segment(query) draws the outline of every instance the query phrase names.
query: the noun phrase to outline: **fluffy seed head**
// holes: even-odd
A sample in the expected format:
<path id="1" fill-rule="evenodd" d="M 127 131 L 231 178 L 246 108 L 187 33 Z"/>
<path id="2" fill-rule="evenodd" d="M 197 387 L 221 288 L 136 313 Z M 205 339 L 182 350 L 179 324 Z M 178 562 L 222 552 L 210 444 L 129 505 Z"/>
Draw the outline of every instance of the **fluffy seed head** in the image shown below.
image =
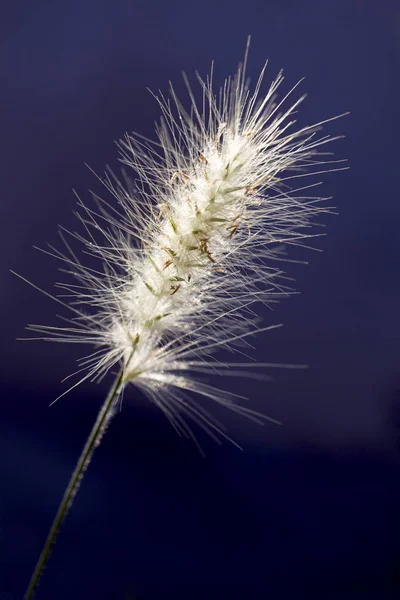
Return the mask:
<path id="1" fill-rule="evenodd" d="M 171 86 L 170 98 L 157 97 L 162 113 L 157 144 L 136 135 L 127 135 L 119 144 L 121 162 L 130 169 L 122 183 L 110 171 L 101 179 L 113 199 L 95 198 L 95 205 L 90 207 L 78 202 L 83 212 L 78 216 L 85 229 L 85 235 L 68 233 L 84 244 L 85 250 L 99 259 L 98 269 L 83 265 L 63 235 L 67 252 L 52 251 L 65 263 L 76 280 L 75 284 L 59 284 L 70 298 L 68 305 L 73 314 L 69 327 L 30 326 L 55 340 L 94 344 L 96 351 L 81 361 L 87 377 L 101 377 L 117 363 L 124 363 L 124 383 L 131 382 L 143 389 L 164 412 L 179 432 L 192 435 L 184 417 L 191 417 L 210 432 L 224 434 L 221 427 L 186 391 L 197 392 L 248 416 L 255 416 L 254 412 L 235 403 L 235 396 L 197 380 L 194 373 L 213 373 L 217 364 L 220 369 L 232 364 L 216 362 L 213 355 L 220 347 L 244 354 L 247 337 L 261 330 L 253 306 L 260 301 L 269 304 L 290 292 L 277 265 L 283 254 L 283 244 L 298 244 L 309 235 L 309 227 L 314 216 L 327 209 L 318 205 L 321 198 L 308 196 L 310 185 L 291 186 L 294 179 L 322 171 L 315 166 L 328 163 L 321 160 L 320 146 L 334 138 L 319 136 L 320 124 L 295 130 L 292 117 L 303 97 L 290 104 L 288 98 L 297 86 L 282 100 L 278 100 L 276 92 L 283 80 L 281 72 L 265 94 L 261 95 L 265 66 L 252 93 L 245 78 L 246 59 L 234 78 L 227 80 L 217 96 L 213 93 L 212 74 L 205 82 L 198 76 L 203 98 L 197 103 L 187 80 L 191 108 L 185 110 Z"/>

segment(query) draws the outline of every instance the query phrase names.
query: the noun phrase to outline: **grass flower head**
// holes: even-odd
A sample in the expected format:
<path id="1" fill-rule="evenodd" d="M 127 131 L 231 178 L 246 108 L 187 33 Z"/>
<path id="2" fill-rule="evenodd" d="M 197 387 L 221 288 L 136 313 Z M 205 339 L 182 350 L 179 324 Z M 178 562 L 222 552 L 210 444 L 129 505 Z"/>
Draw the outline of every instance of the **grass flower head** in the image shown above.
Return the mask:
<path id="1" fill-rule="evenodd" d="M 305 195 L 313 185 L 290 186 L 295 179 L 321 171 L 320 147 L 333 138 L 319 135 L 320 124 L 295 130 L 293 116 L 304 96 L 290 103 L 295 87 L 280 101 L 276 93 L 283 80 L 281 72 L 263 97 L 260 93 L 266 64 L 252 93 L 246 80 L 246 59 L 235 77 L 226 81 L 218 96 L 214 94 L 211 75 L 205 82 L 198 76 L 203 100 L 198 104 L 186 79 L 191 103 L 189 113 L 184 109 L 171 86 L 171 99 L 157 98 L 162 111 L 157 143 L 146 141 L 141 136 L 127 135 L 119 144 L 121 162 L 131 170 L 123 183 L 109 173 L 101 180 L 114 198 L 114 204 L 97 197 L 95 207 L 91 208 L 78 201 L 83 213 L 78 216 L 85 228 L 86 235 L 70 234 L 84 244 L 85 250 L 100 260 L 100 267 L 95 270 L 82 264 L 65 239 L 67 253 L 55 252 L 70 268 L 77 284 L 61 284 L 69 297 L 73 315 L 70 327 L 31 326 L 54 340 L 94 344 L 96 352 L 81 362 L 86 371 L 84 379 L 102 376 L 118 362 L 124 365 L 123 384 L 131 382 L 144 390 L 180 432 L 189 433 L 186 416 L 202 423 L 209 432 L 219 430 L 208 413 L 185 392 L 194 391 L 250 416 L 252 411 L 235 403 L 234 395 L 196 380 L 194 373 L 214 373 L 217 364 L 212 354 L 222 346 L 238 352 L 248 336 L 261 331 L 253 307 L 258 302 L 270 303 L 291 292 L 284 282 L 284 274 L 276 265 L 284 245 L 300 244 L 308 236 L 312 219 L 327 208 L 319 205 L 320 198 Z"/>

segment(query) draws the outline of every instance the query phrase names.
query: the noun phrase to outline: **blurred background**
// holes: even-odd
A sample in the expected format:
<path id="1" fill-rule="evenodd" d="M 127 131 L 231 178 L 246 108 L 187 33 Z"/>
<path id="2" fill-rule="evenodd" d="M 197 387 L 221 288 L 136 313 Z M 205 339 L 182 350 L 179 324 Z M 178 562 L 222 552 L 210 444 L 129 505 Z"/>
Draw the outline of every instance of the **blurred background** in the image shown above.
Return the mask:
<path id="1" fill-rule="evenodd" d="M 350 110 L 350 115 L 326 125 L 325 133 L 347 136 L 331 146 L 338 159 L 347 158 L 351 170 L 323 175 L 323 195 L 332 197 L 339 216 L 323 216 L 326 235 L 312 241 L 317 251 L 292 249 L 291 258 L 310 262 L 306 265 L 286 265 L 299 293 L 263 314 L 265 325 L 283 323 L 284 327 L 258 335 L 254 357 L 260 361 L 309 364 L 308 370 L 270 369 L 271 382 L 234 380 L 235 390 L 250 396 L 251 406 L 284 423 L 260 427 L 216 410 L 244 452 L 227 444 L 220 447 L 196 430 L 207 458 L 202 458 L 193 443 L 179 438 L 162 415 L 133 387 L 126 392 L 122 413 L 117 415 L 97 452 L 57 542 L 36 597 L 41 600 L 93 598 L 123 600 L 163 598 L 187 599 L 286 598 L 398 598 L 400 593 L 400 488 L 399 237 L 398 165 L 400 33 L 400 6 L 393 0 L 336 0 L 331 2 L 282 0 L 172 2 L 127 0 L 3 1 L 0 22 L 0 177 L 1 393 L 0 416 L 0 599 L 21 599 L 61 497 L 112 377 L 97 385 L 84 384 L 49 408 L 49 403 L 68 387 L 60 381 L 75 370 L 82 347 L 19 341 L 26 323 L 58 324 L 59 305 L 9 273 L 11 268 L 48 292 L 61 277 L 57 261 L 31 248 L 49 243 L 60 247 L 57 224 L 76 230 L 74 188 L 84 201 L 90 202 L 89 188 L 101 194 L 101 185 L 84 163 L 101 175 L 106 164 L 119 171 L 115 141 L 132 130 L 153 139 L 160 108 L 147 89 L 167 91 L 169 80 L 186 103 L 182 69 L 194 83 L 196 70 L 205 77 L 215 59 L 215 82 L 218 87 L 243 58 L 247 35 L 252 34 L 248 73 L 254 83 L 266 58 L 270 59 L 263 91 L 283 67 L 285 76 L 282 94 L 304 76 L 300 91 L 309 93 L 299 112 L 299 125 L 307 125 Z"/>

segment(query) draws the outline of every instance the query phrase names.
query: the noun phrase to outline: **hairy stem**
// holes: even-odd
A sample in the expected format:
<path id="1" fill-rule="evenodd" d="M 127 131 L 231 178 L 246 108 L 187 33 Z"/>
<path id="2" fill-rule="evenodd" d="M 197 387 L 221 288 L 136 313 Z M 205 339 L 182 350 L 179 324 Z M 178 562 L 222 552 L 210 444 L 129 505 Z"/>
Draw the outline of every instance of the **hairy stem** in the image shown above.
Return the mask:
<path id="1" fill-rule="evenodd" d="M 95 449 L 99 445 L 102 438 L 111 419 L 113 406 L 123 384 L 124 369 L 122 368 L 111 388 L 108 395 L 101 408 L 95 423 L 87 440 L 63 497 L 39 558 L 23 600 L 29 600 L 33 597 L 44 568 L 50 555 L 52 546 L 54 543 L 60 528 L 64 520 L 77 492 L 85 471 L 89 464 Z"/>

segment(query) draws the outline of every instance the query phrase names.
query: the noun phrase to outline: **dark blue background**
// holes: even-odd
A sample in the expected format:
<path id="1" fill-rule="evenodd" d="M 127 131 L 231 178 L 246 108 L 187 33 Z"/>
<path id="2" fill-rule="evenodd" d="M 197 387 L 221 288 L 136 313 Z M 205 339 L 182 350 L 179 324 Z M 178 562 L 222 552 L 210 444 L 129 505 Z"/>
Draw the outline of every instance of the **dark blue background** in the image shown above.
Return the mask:
<path id="1" fill-rule="evenodd" d="M 57 324 L 58 305 L 9 274 L 10 267 L 51 293 L 59 264 L 32 249 L 32 245 L 59 244 L 56 224 L 75 229 L 73 188 L 89 202 L 89 189 L 102 190 L 84 161 L 100 174 L 106 164 L 118 169 L 117 150 L 112 141 L 133 130 L 154 139 L 154 123 L 159 117 L 158 106 L 146 88 L 166 90 L 170 79 L 184 99 L 181 71 L 207 73 L 214 58 L 217 84 L 234 71 L 243 54 L 247 35 L 252 35 L 248 73 L 254 82 L 265 59 L 270 58 L 266 84 L 284 67 L 285 91 L 305 75 L 301 90 L 310 94 L 299 110 L 300 124 L 309 124 L 349 110 L 351 115 L 326 126 L 326 132 L 347 136 L 332 147 L 338 158 L 349 158 L 350 171 L 324 175 L 323 195 L 333 196 L 339 215 L 323 217 L 328 235 L 313 241 L 323 252 L 297 251 L 291 257 L 311 261 L 308 266 L 288 265 L 300 293 L 264 315 L 266 324 L 285 323 L 284 327 L 258 336 L 254 356 L 260 361 L 310 364 L 308 371 L 272 370 L 273 382 L 235 381 L 236 388 L 250 396 L 252 406 L 284 422 L 284 427 L 251 425 L 229 415 L 222 416 L 245 451 L 215 445 L 199 434 L 207 456 L 203 460 L 192 443 L 179 439 L 162 416 L 133 388 L 127 391 L 122 413 L 116 417 L 94 459 L 56 546 L 36 598 L 40 599 L 261 598 L 398 598 L 400 554 L 398 428 L 400 424 L 399 314 L 399 216 L 398 173 L 400 9 L 394 1 L 312 0 L 163 2 L 86 0 L 3 3 L 0 20 L 0 224 L 1 335 L 0 488 L 0 599 L 21 599 L 67 481 L 110 381 L 97 386 L 84 385 L 49 409 L 48 404 L 66 388 L 59 380 L 74 370 L 79 348 L 35 342 L 16 342 L 27 322 Z"/>

